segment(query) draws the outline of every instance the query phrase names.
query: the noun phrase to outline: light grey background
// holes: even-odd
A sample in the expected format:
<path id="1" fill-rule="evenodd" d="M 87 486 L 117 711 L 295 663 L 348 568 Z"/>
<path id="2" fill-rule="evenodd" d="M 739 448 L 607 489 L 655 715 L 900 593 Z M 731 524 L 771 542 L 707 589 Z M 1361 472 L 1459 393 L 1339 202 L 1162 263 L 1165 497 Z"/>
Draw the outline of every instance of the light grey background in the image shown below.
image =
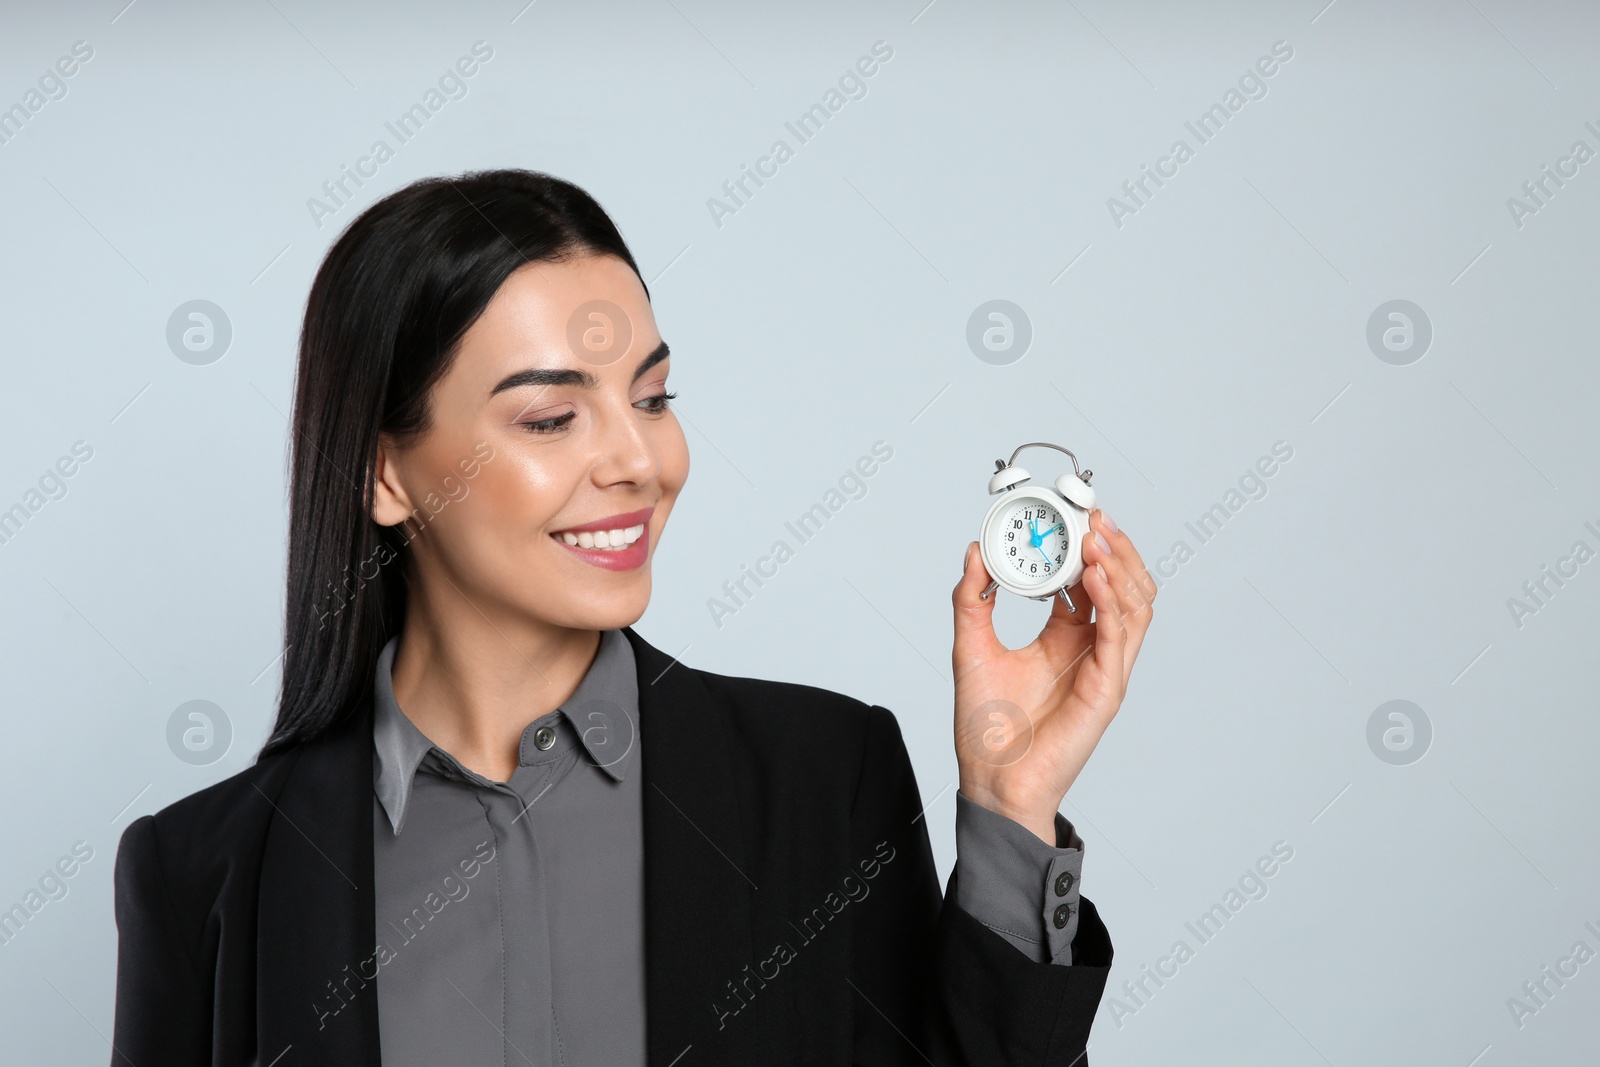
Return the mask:
<path id="1" fill-rule="evenodd" d="M 694 467 L 655 561 L 655 595 L 640 632 L 698 668 L 821 684 L 894 709 L 914 757 L 943 877 L 954 863 L 949 598 L 994 459 L 1039 438 L 1073 448 L 1165 587 L 1125 704 L 1065 805 L 1087 841 L 1085 888 L 1111 929 L 1117 958 L 1091 1041 L 1093 1063 L 1494 1065 L 1591 1062 L 1600 1048 L 1600 962 L 1588 962 L 1519 1026 L 1507 1002 L 1582 942 L 1600 952 L 1596 690 L 1600 563 L 1588 562 L 1537 606 L 1522 590 L 1580 542 L 1600 551 L 1594 305 L 1600 160 L 1588 163 L 1519 226 L 1506 201 L 1600 127 L 1593 6 L 1492 0 L 1180 3 L 743 5 L 721 0 L 356 5 L 274 0 L 227 5 L 114 0 L 4 13 L 0 107 L 11 107 L 79 40 L 94 54 L 0 151 L 5 349 L 0 509 L 12 507 L 81 439 L 94 453 L 0 550 L 6 762 L 0 785 L 0 908 L 16 903 L 80 840 L 94 855 L 0 952 L 0 1028 L 15 1062 L 106 1062 L 114 996 L 113 854 L 127 821 L 246 767 L 272 722 L 282 621 L 286 429 L 299 321 L 313 270 L 340 227 L 382 194 L 421 176 L 508 164 L 542 169 L 584 185 L 613 214 L 651 283 Z M 737 614 L 716 625 L 707 604 L 881 438 L 894 456 Z M 479 39 L 494 56 L 320 228 L 306 202 L 359 157 Z M 981 361 L 965 342 L 968 316 L 991 299 L 1013 300 L 1031 319 L 1032 347 L 1007 366 Z M 234 334 L 222 359 L 196 367 L 168 349 L 167 318 L 195 298 L 221 306 Z M 1393 366 L 1367 346 L 1368 316 L 1396 298 L 1423 308 L 1434 338 L 1420 361 Z M 168 719 L 191 699 L 222 707 L 234 736 L 220 760 L 190 766 L 168 748 Z M 1393 766 L 1368 747 L 1368 718 L 1388 700 L 1413 701 L 1433 726 L 1424 758 Z M 894 54 L 808 144 L 784 129 L 880 39 Z M 1185 129 L 1279 40 L 1294 54 L 1206 145 Z M 1294 854 L 1208 943 L 1187 929 L 1278 842 Z M 1195 156 L 1118 227 L 1106 202 L 1181 137 Z M 782 137 L 795 155 L 719 227 L 706 203 Z M 1036 634 L 1046 606 L 1002 595 L 996 621 L 1012 647 Z M 1182 939 L 1194 955 L 1148 997 L 1122 991 Z M 1281 440 L 1294 454 L 1258 483 L 1248 473 Z M 1189 526 L 1216 504 L 1230 517 L 1204 543 Z M 1023 461 L 1050 478 L 1065 468 L 1037 451 Z"/>

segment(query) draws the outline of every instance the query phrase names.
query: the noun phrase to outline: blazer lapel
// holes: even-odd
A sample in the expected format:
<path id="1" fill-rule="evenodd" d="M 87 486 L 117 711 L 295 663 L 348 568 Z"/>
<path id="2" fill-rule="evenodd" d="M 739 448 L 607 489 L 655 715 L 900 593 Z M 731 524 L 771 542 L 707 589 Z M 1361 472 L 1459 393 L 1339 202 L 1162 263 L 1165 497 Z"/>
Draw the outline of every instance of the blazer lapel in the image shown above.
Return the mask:
<path id="1" fill-rule="evenodd" d="M 783 1037 L 748 1022 L 723 1028 L 717 1005 L 740 1006 L 733 990 L 755 958 L 751 950 L 751 896 L 755 891 L 739 816 L 748 801 L 738 791 L 728 740 L 738 729 L 725 705 L 714 698 L 688 669 L 648 643 L 630 627 L 622 628 L 634 649 L 638 672 L 644 820 L 648 1062 L 654 1067 L 669 1067 L 693 1046 L 685 1065 L 760 1062 L 757 1052 Z"/>
<path id="2" fill-rule="evenodd" d="M 257 933 L 257 1063 L 268 1067 L 284 1056 L 282 1064 L 332 1064 L 376 1067 L 380 1063 L 375 975 L 372 753 L 371 707 L 369 702 L 347 722 L 323 738 L 303 746 L 280 795 L 259 800 L 274 807 L 262 860 Z"/>
<path id="3" fill-rule="evenodd" d="M 753 962 L 751 927 L 753 877 L 739 815 L 748 799 L 739 793 L 729 740 L 738 730 L 731 712 L 686 668 L 624 626 L 635 655 L 639 693 L 645 859 L 647 1058 L 652 1067 L 670 1067 L 693 1046 L 688 1064 L 749 1063 L 784 1043 L 784 1034 L 752 1020 L 724 1028 L 719 1008 L 738 1008 L 738 987 Z M 375 981 L 371 702 L 342 727 L 303 747 L 279 797 L 260 799 L 274 808 L 262 861 L 257 934 L 258 1063 L 268 1067 L 292 1047 L 283 1063 L 318 1063 L 378 1067 L 380 1051 Z"/>

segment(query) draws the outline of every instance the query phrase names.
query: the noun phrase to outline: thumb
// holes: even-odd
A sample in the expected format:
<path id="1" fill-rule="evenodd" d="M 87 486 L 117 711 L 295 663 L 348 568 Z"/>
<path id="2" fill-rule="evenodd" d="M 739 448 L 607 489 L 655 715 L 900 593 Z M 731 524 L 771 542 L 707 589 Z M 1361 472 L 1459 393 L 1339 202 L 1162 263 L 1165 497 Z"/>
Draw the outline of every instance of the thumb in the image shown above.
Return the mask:
<path id="1" fill-rule="evenodd" d="M 989 659 L 1004 650 L 994 631 L 992 621 L 995 599 L 994 592 L 985 600 L 980 595 L 993 581 L 982 561 L 976 540 L 967 543 L 963 561 L 963 573 L 952 594 L 954 614 L 954 639 L 953 658 L 958 678 L 970 661 Z"/>

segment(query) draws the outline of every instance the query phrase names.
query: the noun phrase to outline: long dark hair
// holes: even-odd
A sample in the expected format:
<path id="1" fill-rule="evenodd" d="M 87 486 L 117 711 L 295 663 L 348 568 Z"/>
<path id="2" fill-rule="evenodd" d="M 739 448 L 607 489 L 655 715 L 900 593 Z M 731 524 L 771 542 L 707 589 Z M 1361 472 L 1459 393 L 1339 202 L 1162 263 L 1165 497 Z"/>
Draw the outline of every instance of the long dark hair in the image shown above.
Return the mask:
<path id="1" fill-rule="evenodd" d="M 352 221 L 324 258 L 310 290 L 300 340 L 291 441 L 291 473 L 284 652 L 278 718 L 257 759 L 318 737 L 353 716 L 370 694 L 373 668 L 384 644 L 400 627 L 406 609 L 405 534 L 400 527 L 381 527 L 371 519 L 376 451 L 380 430 L 405 445 L 428 430 L 430 388 L 448 371 L 462 337 L 509 275 L 524 264 L 589 253 L 614 255 L 640 272 L 617 227 L 593 197 L 569 182 L 528 170 L 496 169 L 420 180 L 381 199 Z"/>

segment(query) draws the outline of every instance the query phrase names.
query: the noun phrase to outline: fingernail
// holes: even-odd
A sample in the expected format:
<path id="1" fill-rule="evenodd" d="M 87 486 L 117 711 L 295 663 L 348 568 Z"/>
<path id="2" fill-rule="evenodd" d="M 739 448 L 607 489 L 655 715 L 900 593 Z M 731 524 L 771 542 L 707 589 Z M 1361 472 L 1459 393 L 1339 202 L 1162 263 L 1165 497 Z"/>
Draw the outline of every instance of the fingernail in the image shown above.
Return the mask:
<path id="1" fill-rule="evenodd" d="M 1098 545 L 1102 551 L 1109 554 L 1111 551 L 1109 544 L 1100 532 L 1096 530 L 1095 538 Z"/>
<path id="2" fill-rule="evenodd" d="M 1098 562 L 1094 565 L 1102 581 L 1108 580 L 1104 567 Z"/>
<path id="3" fill-rule="evenodd" d="M 1107 513 L 1102 510 L 1100 512 L 1101 521 L 1107 529 L 1113 532 L 1117 532 L 1119 528 Z"/>

